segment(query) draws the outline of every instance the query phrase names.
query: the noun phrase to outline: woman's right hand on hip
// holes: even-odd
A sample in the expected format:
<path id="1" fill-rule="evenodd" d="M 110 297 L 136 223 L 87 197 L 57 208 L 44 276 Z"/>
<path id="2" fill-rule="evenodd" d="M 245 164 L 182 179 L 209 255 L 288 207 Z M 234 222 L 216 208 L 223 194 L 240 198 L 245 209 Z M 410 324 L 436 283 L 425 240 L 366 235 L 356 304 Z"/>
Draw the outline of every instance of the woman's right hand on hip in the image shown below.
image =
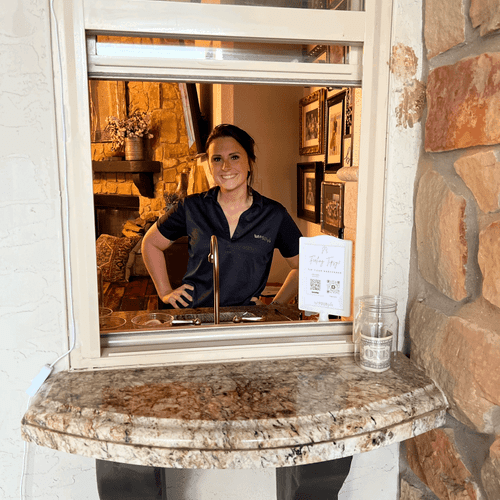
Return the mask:
<path id="1" fill-rule="evenodd" d="M 181 307 L 188 307 L 189 303 L 185 299 L 192 303 L 193 298 L 188 292 L 188 290 L 194 290 L 194 287 L 192 285 L 184 284 L 181 286 L 173 290 L 169 293 L 159 298 L 166 304 L 169 304 L 176 309 Z"/>

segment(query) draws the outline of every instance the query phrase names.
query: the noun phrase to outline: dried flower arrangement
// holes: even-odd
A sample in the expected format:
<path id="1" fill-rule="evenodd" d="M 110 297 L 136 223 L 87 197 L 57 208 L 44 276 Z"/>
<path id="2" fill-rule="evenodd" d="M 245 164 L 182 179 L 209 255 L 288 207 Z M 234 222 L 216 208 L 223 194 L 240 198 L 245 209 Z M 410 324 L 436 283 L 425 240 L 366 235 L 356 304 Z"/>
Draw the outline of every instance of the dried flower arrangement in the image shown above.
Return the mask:
<path id="1" fill-rule="evenodd" d="M 126 138 L 141 137 L 153 138 L 153 134 L 150 133 L 150 115 L 143 111 L 143 112 L 138 111 L 126 119 L 118 119 L 117 117 L 111 116 L 107 117 L 105 130 L 109 132 L 112 142 L 112 151 L 119 151 L 123 146 Z"/>
<path id="2" fill-rule="evenodd" d="M 171 193 L 169 193 L 165 192 L 163 196 L 164 196 L 165 203 L 164 212 L 167 213 L 178 204 L 181 199 L 181 198 L 177 192 Z"/>

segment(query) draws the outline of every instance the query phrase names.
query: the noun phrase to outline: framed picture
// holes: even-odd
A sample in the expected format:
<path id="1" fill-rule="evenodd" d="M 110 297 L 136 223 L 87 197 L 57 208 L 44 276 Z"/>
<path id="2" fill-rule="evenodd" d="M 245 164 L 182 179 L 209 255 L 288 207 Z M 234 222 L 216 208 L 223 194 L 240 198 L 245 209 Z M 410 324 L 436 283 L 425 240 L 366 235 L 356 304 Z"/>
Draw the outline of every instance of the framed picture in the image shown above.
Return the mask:
<path id="1" fill-rule="evenodd" d="M 307 55 L 308 59 L 309 57 L 309 62 L 320 63 L 326 63 L 327 61 L 327 52 L 328 48 L 327 45 L 314 45 L 309 51 Z"/>
<path id="2" fill-rule="evenodd" d="M 335 236 L 339 238 L 343 238 L 344 218 L 343 219 L 344 207 L 344 184 L 337 182 L 322 182 L 321 189 L 321 231 L 324 233 Z"/>
<path id="3" fill-rule="evenodd" d="M 105 119 L 109 116 L 114 116 L 119 119 L 123 119 L 127 117 L 126 101 L 126 90 L 124 81 L 89 80 L 89 87 L 90 120 L 91 128 L 91 142 L 112 142 L 110 135 L 105 129 L 107 124 Z"/>
<path id="4" fill-rule="evenodd" d="M 326 125 L 326 147 L 325 170 L 328 172 L 335 172 L 342 167 L 343 155 L 344 118 L 345 91 L 331 97 L 327 100 Z"/>
<path id="5" fill-rule="evenodd" d="M 344 167 L 348 167 L 352 166 L 352 137 L 350 136 L 344 136 L 343 145 L 343 165 Z"/>
<path id="6" fill-rule="evenodd" d="M 329 45 L 327 49 L 326 62 L 333 64 L 342 64 L 346 63 L 346 59 L 347 47 L 338 45 Z"/>
<path id="7" fill-rule="evenodd" d="M 299 116 L 300 128 L 299 155 L 304 155 L 323 154 L 324 120 L 324 103 L 325 89 L 319 89 L 308 96 L 301 99 Z"/>
<path id="8" fill-rule="evenodd" d="M 179 89 L 181 96 L 188 138 L 189 147 L 196 143 L 196 153 L 199 154 L 204 153 L 205 142 L 208 137 L 208 129 L 206 120 L 202 117 L 200 109 L 196 86 L 194 83 L 179 83 Z"/>
<path id="9" fill-rule="evenodd" d="M 315 162 L 297 163 L 297 216 L 310 222 L 317 223 L 321 222 L 320 221 L 321 184 L 323 177 L 323 162 Z"/>
<path id="10" fill-rule="evenodd" d="M 353 113 L 354 95 L 353 88 L 346 89 L 345 110 L 345 119 L 344 132 L 346 136 L 351 136 L 353 132 L 352 128 L 353 124 Z"/>

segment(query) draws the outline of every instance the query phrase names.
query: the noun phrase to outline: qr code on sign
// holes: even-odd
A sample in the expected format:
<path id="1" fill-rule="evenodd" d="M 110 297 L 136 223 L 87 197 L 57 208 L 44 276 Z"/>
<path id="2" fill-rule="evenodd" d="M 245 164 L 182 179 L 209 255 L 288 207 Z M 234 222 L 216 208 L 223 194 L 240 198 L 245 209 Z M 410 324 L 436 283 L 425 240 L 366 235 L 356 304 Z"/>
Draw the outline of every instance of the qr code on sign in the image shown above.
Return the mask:
<path id="1" fill-rule="evenodd" d="M 310 279 L 310 288 L 311 292 L 316 293 L 317 293 L 320 291 L 321 285 L 321 281 L 317 279 Z"/>
<path id="2" fill-rule="evenodd" d="M 327 293 L 330 294 L 335 295 L 340 293 L 340 281 L 331 280 L 327 280 Z"/>

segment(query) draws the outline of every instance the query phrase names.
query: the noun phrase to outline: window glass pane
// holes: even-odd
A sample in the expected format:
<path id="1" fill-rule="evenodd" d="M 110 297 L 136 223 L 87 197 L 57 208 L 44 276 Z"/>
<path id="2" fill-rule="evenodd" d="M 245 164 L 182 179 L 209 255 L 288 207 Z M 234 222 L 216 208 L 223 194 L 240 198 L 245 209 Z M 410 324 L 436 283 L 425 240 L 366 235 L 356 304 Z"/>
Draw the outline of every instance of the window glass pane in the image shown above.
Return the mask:
<path id="1" fill-rule="evenodd" d="M 212 40 L 190 40 L 104 36 L 97 36 L 96 56 L 116 56 L 120 57 L 135 56 L 188 60 L 243 61 L 272 62 L 340 64 L 348 63 L 349 47 L 335 45 L 315 44 L 317 45 L 291 44 L 281 43 L 277 44 L 246 42 L 232 42 Z"/>
<path id="2" fill-rule="evenodd" d="M 348 10 L 359 11 L 364 10 L 364 0 L 162 0 L 165 1 L 171 1 L 195 3 L 212 4 L 235 5 L 257 6 L 264 7 L 274 7 L 297 8 L 305 9 Z"/>

